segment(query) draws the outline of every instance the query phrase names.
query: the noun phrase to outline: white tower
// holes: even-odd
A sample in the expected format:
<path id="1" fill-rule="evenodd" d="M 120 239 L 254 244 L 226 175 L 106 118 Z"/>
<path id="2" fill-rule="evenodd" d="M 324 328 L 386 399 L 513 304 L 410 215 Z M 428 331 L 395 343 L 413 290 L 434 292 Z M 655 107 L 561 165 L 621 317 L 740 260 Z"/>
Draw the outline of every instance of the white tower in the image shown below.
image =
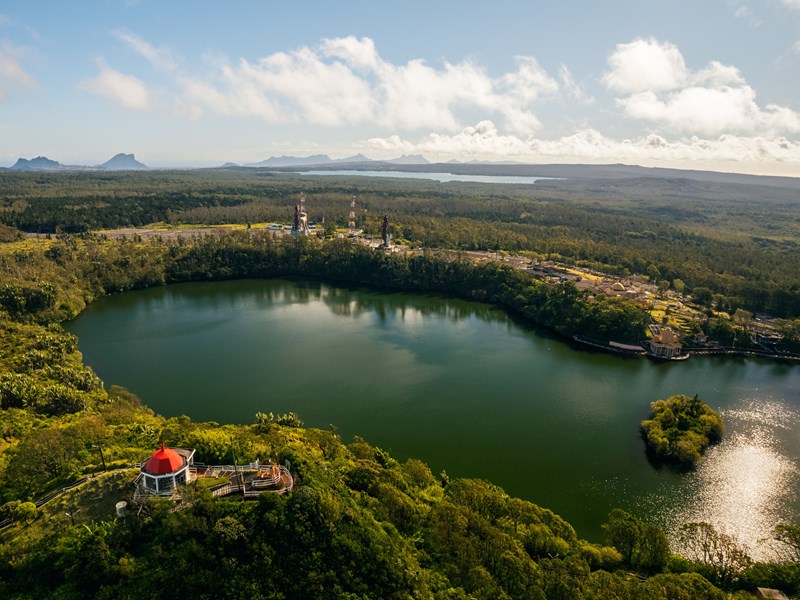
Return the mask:
<path id="1" fill-rule="evenodd" d="M 356 221 L 355 205 L 356 201 L 356 197 L 354 194 L 351 199 L 350 208 L 348 227 L 350 230 L 354 230 L 356 226 L 355 219 Z"/>

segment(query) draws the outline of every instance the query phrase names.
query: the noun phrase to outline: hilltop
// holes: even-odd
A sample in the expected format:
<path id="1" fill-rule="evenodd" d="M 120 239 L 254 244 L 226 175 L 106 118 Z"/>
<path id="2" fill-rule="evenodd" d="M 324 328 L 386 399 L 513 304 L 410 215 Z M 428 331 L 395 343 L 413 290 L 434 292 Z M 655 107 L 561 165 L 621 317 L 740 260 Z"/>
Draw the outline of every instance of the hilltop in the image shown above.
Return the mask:
<path id="1" fill-rule="evenodd" d="M 30 160 L 23 158 L 19 158 L 15 164 L 9 170 L 26 172 L 33 171 L 56 171 L 68 169 L 68 167 L 58 162 L 43 156 L 39 156 Z"/>
<path id="2" fill-rule="evenodd" d="M 15 164 L 9 169 L 10 171 L 27 172 L 49 172 L 72 171 L 118 170 L 145 170 L 150 167 L 136 160 L 133 154 L 129 154 L 119 153 L 104 163 L 95 166 L 73 165 L 65 165 L 59 162 L 43 156 L 39 156 L 32 159 L 19 158 Z"/>
<path id="3" fill-rule="evenodd" d="M 366 167 L 368 169 L 373 168 L 368 165 L 403 165 L 408 166 L 432 164 L 421 155 L 404 155 L 390 160 L 373 160 L 360 153 L 355 155 L 339 159 L 333 159 L 326 154 L 309 155 L 305 157 L 295 156 L 273 156 L 259 162 L 245 164 L 246 167 L 282 168 L 287 167 L 326 167 L 352 169 L 356 164 L 358 168 Z"/>
<path id="4" fill-rule="evenodd" d="M 136 160 L 133 154 L 129 154 L 119 153 L 104 163 L 97 165 L 98 168 L 108 170 L 141 170 L 148 169 L 148 166 Z"/>

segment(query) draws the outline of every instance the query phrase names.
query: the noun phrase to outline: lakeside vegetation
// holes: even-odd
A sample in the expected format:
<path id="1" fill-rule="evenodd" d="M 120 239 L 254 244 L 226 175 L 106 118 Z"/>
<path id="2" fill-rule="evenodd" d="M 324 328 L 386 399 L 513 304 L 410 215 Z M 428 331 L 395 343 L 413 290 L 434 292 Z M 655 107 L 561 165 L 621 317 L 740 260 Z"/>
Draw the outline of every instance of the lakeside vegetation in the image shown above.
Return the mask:
<path id="1" fill-rule="evenodd" d="M 18 522 L 0 533 L 0 594 L 4 597 L 157 597 L 166 589 L 182 589 L 187 595 L 245 597 L 310 596 L 478 598 L 606 598 L 611 590 L 619 598 L 725 598 L 725 591 L 768 585 L 800 593 L 800 563 L 752 564 L 746 561 L 722 577 L 703 556 L 690 561 L 672 555 L 663 531 L 619 510 L 609 515 L 604 546 L 580 540 L 570 525 L 546 509 L 510 496 L 488 482 L 434 475 L 424 463 L 412 459 L 401 464 L 384 451 L 358 439 L 345 445 L 332 430 L 301 429 L 297 419 L 276 421 L 261 414 L 251 426 L 196 423 L 185 417 L 166 419 L 141 406 L 136 397 L 123 389 L 104 386 L 81 360 L 74 338 L 57 325 L 102 294 L 176 281 L 299 274 L 355 283 L 449 292 L 496 303 L 524 317 L 551 317 L 560 329 L 578 324 L 585 305 L 575 288 L 539 285 L 524 273 L 496 264 L 478 265 L 433 255 L 403 256 L 380 253 L 338 239 L 324 244 L 308 238 L 279 240 L 241 233 L 168 243 L 106 240 L 92 235 L 0 245 L 3 347 L 0 357 L 3 445 L 0 457 L 0 505 Z M 32 512 L 30 500 L 88 473 L 125 467 L 146 457 L 161 441 L 197 448 L 199 461 L 230 462 L 234 452 L 241 461 L 270 456 L 290 461 L 297 477 L 296 491 L 288 497 L 263 496 L 258 502 L 211 498 L 201 487 L 187 492 L 188 506 L 177 513 L 155 500 L 140 517 L 115 520 L 111 502 L 122 497 L 135 471 L 112 472 Z M 792 524 L 775 534 L 791 541 Z M 644 580 L 626 573 L 632 569 L 647 576 Z"/>
<path id="2" fill-rule="evenodd" d="M 641 429 L 649 451 L 658 459 L 677 463 L 690 468 L 694 467 L 709 446 L 721 441 L 724 429 L 722 420 L 718 414 L 696 396 L 691 397 L 680 394 L 671 396 L 666 400 L 658 400 L 651 403 L 652 414 L 650 419 L 642 420 Z"/>
<path id="3" fill-rule="evenodd" d="M 604 298 L 591 302 L 572 285 L 548 286 L 513 268 L 494 263 L 476 265 L 455 256 L 384 254 L 340 240 L 272 239 L 268 232 L 245 232 L 171 241 L 111 240 L 87 233 L 24 241 L 10 228 L 0 249 L 0 502 L 3 514 L 17 520 L 0 534 L 0 597 L 125 598 L 157 597 L 175 589 L 187 596 L 265 597 L 600 598 L 745 598 L 755 586 L 779 587 L 791 594 L 800 593 L 799 528 L 786 524 L 774 533 L 792 552 L 784 563 L 754 564 L 734 541 L 702 523 L 685 528 L 685 548 L 714 547 L 713 555 L 674 556 L 662 530 L 620 510 L 609 514 L 604 544 L 590 544 L 553 512 L 509 495 L 489 482 L 435 475 L 419 460 L 398 463 L 390 454 L 359 439 L 345 445 L 333 430 L 302 429 L 296 419 L 257 418 L 252 425 L 222 425 L 156 415 L 125 390 L 104 385 L 82 361 L 75 339 L 58 325 L 101 295 L 172 282 L 255 277 L 302 276 L 355 285 L 443 293 L 493 303 L 520 318 L 568 336 L 577 333 L 622 341 L 638 341 L 650 317 L 627 301 Z M 146 457 L 161 441 L 198 448 L 198 460 L 226 462 L 271 456 L 290 461 L 298 478 L 296 491 L 288 497 L 262 496 L 258 502 L 211 498 L 206 490 L 189 490 L 185 509 L 173 513 L 168 504 L 155 501 L 139 516 L 117 521 L 112 503 L 124 495 L 134 472 L 121 469 Z M 147 186 L 139 191 L 140 202 L 118 201 L 145 179 L 123 179 L 120 198 L 108 198 L 99 180 L 97 196 L 110 206 L 109 219 L 149 222 Z M 102 212 L 80 181 L 63 189 L 63 200 L 51 198 L 55 223 L 58 213 L 89 218 Z M 89 473 L 110 471 L 38 509 L 29 501 Z M 506 232 L 503 219 L 483 227 L 465 218 L 462 232 Z M 45 175 L 41 185 L 32 179 L 28 195 L 46 195 L 61 183 Z M 424 237 L 445 227 L 440 214 L 421 230 Z M 24 206 L 28 198 L 7 212 L 32 217 Z M 375 204 L 362 220 L 369 229 Z M 118 185 L 121 176 L 108 174 L 109 185 Z M 177 174 L 170 185 L 183 186 L 182 175 Z M 157 174 L 153 186 L 165 181 Z"/>

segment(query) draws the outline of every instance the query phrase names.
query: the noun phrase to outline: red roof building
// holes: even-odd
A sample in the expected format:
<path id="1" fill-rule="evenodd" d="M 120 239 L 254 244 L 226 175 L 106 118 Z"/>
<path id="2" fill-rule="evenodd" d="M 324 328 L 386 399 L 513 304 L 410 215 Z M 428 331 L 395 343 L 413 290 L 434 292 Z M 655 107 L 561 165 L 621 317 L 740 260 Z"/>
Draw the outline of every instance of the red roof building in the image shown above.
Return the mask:
<path id="1" fill-rule="evenodd" d="M 141 467 L 141 476 L 139 480 L 139 485 L 145 493 L 159 495 L 171 495 L 177 486 L 184 485 L 190 481 L 191 473 L 189 468 L 193 463 L 195 449 L 167 448 L 162 440 L 161 448 L 157 449 Z"/>
<path id="2" fill-rule="evenodd" d="M 164 475 L 178 470 L 183 466 L 185 459 L 177 452 L 171 448 L 167 448 L 163 441 L 161 446 L 162 447 L 154 452 L 144 465 L 143 470 L 148 473 L 154 475 Z"/>

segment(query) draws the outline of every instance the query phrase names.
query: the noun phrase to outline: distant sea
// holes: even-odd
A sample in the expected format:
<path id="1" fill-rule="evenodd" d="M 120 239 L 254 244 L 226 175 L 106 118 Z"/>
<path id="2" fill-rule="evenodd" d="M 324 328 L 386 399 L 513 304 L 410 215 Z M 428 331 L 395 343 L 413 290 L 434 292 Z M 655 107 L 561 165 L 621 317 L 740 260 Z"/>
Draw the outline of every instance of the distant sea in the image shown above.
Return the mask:
<path id="1" fill-rule="evenodd" d="M 502 184 L 532 184 L 539 180 L 560 178 L 546 177 L 504 176 L 476 175 L 466 175 L 447 173 L 388 171 L 334 170 L 311 170 L 298 173 L 304 175 L 386 177 L 401 178 L 425 179 L 442 182 L 452 182 L 450 181 Z"/>

